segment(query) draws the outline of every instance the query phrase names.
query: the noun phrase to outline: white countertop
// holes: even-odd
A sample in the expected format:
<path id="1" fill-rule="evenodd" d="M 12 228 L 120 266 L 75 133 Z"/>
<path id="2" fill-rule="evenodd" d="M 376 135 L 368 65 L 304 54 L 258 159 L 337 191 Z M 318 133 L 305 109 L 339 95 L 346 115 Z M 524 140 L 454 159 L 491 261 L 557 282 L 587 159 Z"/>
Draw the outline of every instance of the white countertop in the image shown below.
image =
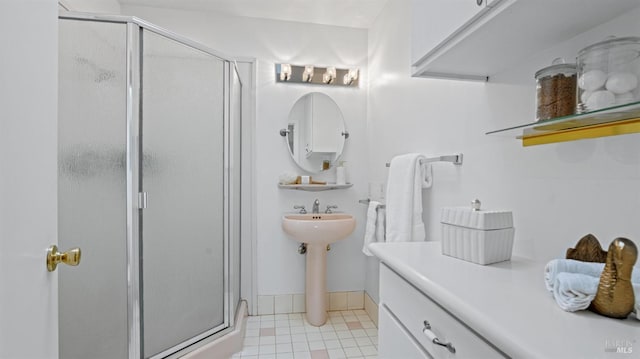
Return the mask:
<path id="1" fill-rule="evenodd" d="M 515 256 L 509 261 L 484 266 L 449 257 L 441 254 L 440 242 L 405 242 L 401 243 L 373 243 L 369 249 L 384 263 L 402 276 L 487 340 L 510 356 L 516 358 L 528 357 L 543 358 L 591 358 L 614 357 L 619 359 L 640 358 L 640 320 L 631 319 L 619 320 L 598 315 L 588 311 L 569 313 L 560 309 L 544 285 L 544 267 L 547 261 L 538 261 Z M 604 352 L 615 341 L 630 341 L 632 348 L 632 354 Z"/>

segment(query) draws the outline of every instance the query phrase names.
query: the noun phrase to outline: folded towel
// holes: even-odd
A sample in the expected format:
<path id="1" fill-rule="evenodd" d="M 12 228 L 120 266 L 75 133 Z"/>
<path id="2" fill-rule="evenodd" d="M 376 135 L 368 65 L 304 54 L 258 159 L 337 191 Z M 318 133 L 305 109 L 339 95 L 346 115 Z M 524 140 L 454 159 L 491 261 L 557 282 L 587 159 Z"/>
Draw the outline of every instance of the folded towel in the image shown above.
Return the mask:
<path id="1" fill-rule="evenodd" d="M 390 242 L 409 241 L 424 241 L 426 236 L 424 224 L 422 220 L 422 189 L 431 187 L 432 179 L 430 165 L 420 165 L 420 159 L 427 159 L 422 154 L 412 153 L 394 157 L 391 161 L 387 185 L 386 201 L 387 219 L 386 241 Z"/>
<path id="2" fill-rule="evenodd" d="M 364 241 L 362 250 L 365 255 L 370 256 L 374 256 L 368 249 L 369 244 L 371 243 L 384 241 L 384 209 L 380 208 L 381 203 L 376 201 L 370 200 L 367 212 L 367 221 L 365 227 Z M 379 236 L 381 232 L 383 236 Z"/>
<path id="3" fill-rule="evenodd" d="M 552 294 L 556 302 L 561 309 L 571 312 L 587 309 L 597 293 L 600 278 L 580 273 L 561 272 L 555 277 Z M 635 296 L 635 316 L 640 321 L 640 283 L 632 283 Z"/>
<path id="4" fill-rule="evenodd" d="M 554 299 L 560 308 L 566 311 L 572 312 L 587 309 L 595 297 L 599 282 L 599 278 L 584 274 L 577 273 L 559 272 L 554 280 L 553 293 Z"/>
<path id="5" fill-rule="evenodd" d="M 555 279 L 558 274 L 563 272 L 574 273 L 579 273 L 599 278 L 604 268 L 604 263 L 600 263 L 586 262 L 568 259 L 553 259 L 545 267 L 545 285 L 548 290 L 553 293 L 554 289 Z M 631 279 L 632 283 L 640 283 L 640 267 L 634 267 Z"/>

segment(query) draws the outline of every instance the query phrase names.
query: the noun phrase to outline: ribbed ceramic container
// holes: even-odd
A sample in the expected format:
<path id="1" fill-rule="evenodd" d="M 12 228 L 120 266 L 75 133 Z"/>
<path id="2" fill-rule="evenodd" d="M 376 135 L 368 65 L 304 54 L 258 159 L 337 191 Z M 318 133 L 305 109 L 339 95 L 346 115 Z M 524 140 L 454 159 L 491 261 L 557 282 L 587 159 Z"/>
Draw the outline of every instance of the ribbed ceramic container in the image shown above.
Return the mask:
<path id="1" fill-rule="evenodd" d="M 512 252 L 515 230 L 511 211 L 496 211 L 478 210 L 462 207 L 444 207 L 442 211 L 441 222 L 442 254 L 483 265 L 510 260 Z"/>

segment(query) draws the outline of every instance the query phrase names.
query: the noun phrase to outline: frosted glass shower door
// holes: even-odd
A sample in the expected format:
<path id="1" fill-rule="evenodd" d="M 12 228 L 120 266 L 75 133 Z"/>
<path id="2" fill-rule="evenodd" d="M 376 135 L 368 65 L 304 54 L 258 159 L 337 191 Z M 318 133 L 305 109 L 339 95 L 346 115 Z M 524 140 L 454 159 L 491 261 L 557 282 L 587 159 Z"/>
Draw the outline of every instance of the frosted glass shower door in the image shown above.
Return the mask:
<path id="1" fill-rule="evenodd" d="M 225 314 L 226 294 L 225 272 L 228 248 L 225 239 L 226 207 L 225 184 L 224 61 L 150 31 L 142 30 L 142 109 L 141 132 L 142 153 L 141 188 L 148 196 L 148 207 L 142 211 L 141 223 L 142 301 L 143 357 L 165 356 L 191 343 L 228 326 L 228 318 Z"/>
<path id="2" fill-rule="evenodd" d="M 60 20 L 59 25 L 59 93 L 58 118 L 58 240 L 61 251 L 78 246 L 82 251 L 82 260 L 78 267 L 59 266 L 57 270 L 59 281 L 59 358 L 64 359 L 94 358 L 99 359 L 126 358 L 128 353 L 127 290 L 127 238 L 126 143 L 127 139 L 126 100 L 127 79 L 126 74 L 126 24 L 118 23 Z"/>

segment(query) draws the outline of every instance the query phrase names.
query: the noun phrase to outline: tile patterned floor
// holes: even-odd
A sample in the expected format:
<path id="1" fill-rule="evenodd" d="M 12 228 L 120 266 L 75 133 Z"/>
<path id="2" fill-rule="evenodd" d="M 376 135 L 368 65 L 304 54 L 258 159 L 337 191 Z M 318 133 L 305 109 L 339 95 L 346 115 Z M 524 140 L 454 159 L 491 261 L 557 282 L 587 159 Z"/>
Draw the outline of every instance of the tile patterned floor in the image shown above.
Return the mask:
<path id="1" fill-rule="evenodd" d="M 374 324 L 364 310 L 329 311 L 329 317 L 326 324 L 321 327 L 314 327 L 307 322 L 303 314 L 285 314 L 254 316 L 248 318 L 243 350 L 232 357 L 246 359 L 324 359 L 347 358 L 377 358 L 378 331 Z"/>

